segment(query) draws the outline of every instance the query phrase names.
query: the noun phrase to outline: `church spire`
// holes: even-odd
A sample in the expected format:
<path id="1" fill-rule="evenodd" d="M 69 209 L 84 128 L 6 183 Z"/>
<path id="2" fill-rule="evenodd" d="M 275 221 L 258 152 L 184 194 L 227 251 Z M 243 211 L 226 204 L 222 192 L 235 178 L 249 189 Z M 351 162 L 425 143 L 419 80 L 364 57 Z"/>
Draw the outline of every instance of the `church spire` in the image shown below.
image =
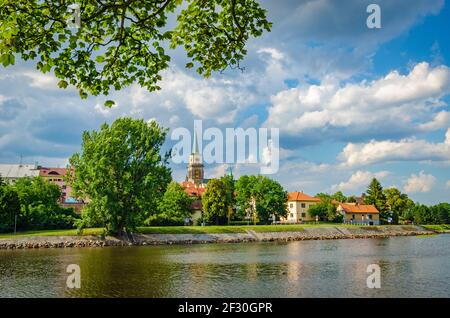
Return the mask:
<path id="1" fill-rule="evenodd" d="M 193 149 L 192 154 L 199 154 L 199 150 L 197 136 L 196 130 L 194 128 L 194 132 Z"/>

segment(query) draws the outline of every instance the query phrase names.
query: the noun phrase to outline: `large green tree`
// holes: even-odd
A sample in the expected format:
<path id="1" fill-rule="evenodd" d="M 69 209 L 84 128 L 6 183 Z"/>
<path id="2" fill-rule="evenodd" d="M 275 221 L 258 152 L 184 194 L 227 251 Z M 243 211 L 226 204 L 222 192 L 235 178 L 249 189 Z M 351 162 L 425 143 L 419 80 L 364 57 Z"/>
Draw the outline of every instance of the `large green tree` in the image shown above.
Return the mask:
<path id="1" fill-rule="evenodd" d="M 249 175 L 243 175 L 236 181 L 235 188 L 236 195 L 237 213 L 240 218 L 243 219 L 247 216 L 250 216 L 255 222 L 256 218 L 256 213 L 254 203 L 254 187 L 257 181 L 257 177 L 252 175 L 248 176 Z"/>
<path id="2" fill-rule="evenodd" d="M 71 209 L 64 209 L 59 206 L 59 201 L 61 197 L 61 190 L 58 186 L 40 177 L 32 178 L 20 178 L 14 185 L 14 189 L 19 197 L 20 207 L 20 213 L 17 219 L 17 227 L 19 230 L 42 229 L 53 229 L 72 228 L 77 217 Z"/>
<path id="3" fill-rule="evenodd" d="M 248 176 L 244 175 L 239 178 L 236 183 L 236 200 L 240 211 L 240 215 L 251 214 L 255 223 L 257 218 L 264 223 L 269 223 L 271 217 L 275 215 L 275 218 L 285 217 L 287 214 L 287 193 L 278 182 L 265 176 Z"/>
<path id="4" fill-rule="evenodd" d="M 240 63 L 246 54 L 246 42 L 252 37 L 259 37 L 266 31 L 270 31 L 271 23 L 267 21 L 266 11 L 254 0 L 86 0 L 73 2 L 64 0 L 0 0 L 0 61 L 5 67 L 14 64 L 16 55 L 24 60 L 37 60 L 37 69 L 43 73 L 52 72 L 60 79 L 59 86 L 64 89 L 70 84 L 77 88 L 82 98 L 92 95 L 108 94 L 112 88 L 118 90 L 135 82 L 151 91 L 159 89 L 158 83 L 161 79 L 161 72 L 169 66 L 170 57 L 167 52 L 168 48 L 183 47 L 187 54 L 187 68 L 195 67 L 198 73 L 207 77 L 214 71 L 220 71 L 228 68 L 240 68 Z M 74 20 L 76 10 L 69 10 L 69 5 L 79 3 L 80 21 Z M 78 29 L 70 26 L 73 20 L 80 22 Z M 109 101 L 105 105 L 110 106 L 113 102 Z"/>
<path id="5" fill-rule="evenodd" d="M 208 224 L 212 224 L 221 225 L 227 223 L 227 216 L 229 205 L 228 207 L 229 202 L 227 196 L 227 190 L 225 185 L 222 180 L 218 179 L 211 179 L 208 183 L 205 191 L 202 196 L 203 218 Z"/>
<path id="6" fill-rule="evenodd" d="M 366 194 L 364 198 L 364 203 L 373 205 L 379 210 L 380 214 L 380 220 L 386 223 L 389 216 L 388 211 L 386 205 L 386 197 L 380 182 L 375 178 L 373 178 L 367 189 Z"/>
<path id="7" fill-rule="evenodd" d="M 168 186 L 162 198 L 158 204 L 158 213 L 151 216 L 147 221 L 148 224 L 153 225 L 179 225 L 184 223 L 184 218 L 192 216 L 192 200 L 181 185 L 175 181 L 172 181 Z"/>
<path id="8" fill-rule="evenodd" d="M 287 204 L 288 194 L 278 182 L 267 177 L 263 176 L 258 176 L 256 184 L 254 186 L 254 195 L 256 206 L 256 210 L 259 220 L 265 223 L 269 223 L 272 216 L 274 216 L 277 220 L 281 217 L 286 217 L 288 212 L 287 209 Z"/>
<path id="9" fill-rule="evenodd" d="M 168 166 L 169 153 L 162 154 L 161 147 L 165 140 L 167 130 L 158 125 L 155 121 L 147 122 L 130 118 L 120 118 L 110 125 L 104 123 L 98 131 L 84 132 L 81 149 L 81 153 L 75 153 L 69 160 L 74 169 L 70 175 L 69 180 L 76 196 L 89 202 L 83 213 L 83 225 L 102 224 L 109 233 L 117 235 L 129 234 L 151 214 L 157 212 L 157 203 L 163 195 L 171 178 L 171 172 Z"/>
<path id="10" fill-rule="evenodd" d="M 408 195 L 403 193 L 396 188 L 392 187 L 390 188 L 384 189 L 384 193 L 386 198 L 386 206 L 389 210 L 393 212 L 393 217 L 394 223 L 397 223 L 400 217 L 403 218 L 405 213 L 410 206 L 414 205 L 414 202 L 410 199 L 409 199 Z"/>

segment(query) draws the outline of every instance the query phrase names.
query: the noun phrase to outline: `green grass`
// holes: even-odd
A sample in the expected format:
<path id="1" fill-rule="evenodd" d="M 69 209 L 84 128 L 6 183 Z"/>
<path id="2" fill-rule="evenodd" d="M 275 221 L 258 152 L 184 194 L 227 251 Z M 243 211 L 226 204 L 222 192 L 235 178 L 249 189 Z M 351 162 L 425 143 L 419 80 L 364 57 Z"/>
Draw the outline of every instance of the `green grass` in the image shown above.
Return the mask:
<path id="1" fill-rule="evenodd" d="M 352 225 L 325 223 L 321 223 L 317 224 L 313 223 L 311 224 L 277 225 L 248 225 L 226 226 L 171 226 L 139 227 L 137 232 L 144 234 L 216 234 L 239 233 L 246 233 L 246 231 L 251 230 L 258 233 L 275 232 L 300 232 L 310 228 L 348 227 L 355 228 L 358 226 Z M 19 232 L 15 235 L 11 233 L 0 234 L 0 238 L 20 238 L 42 236 L 78 236 L 78 233 L 76 229 L 71 229 L 69 230 L 51 230 L 33 231 Z M 85 229 L 81 235 L 100 235 L 103 233 L 103 229 L 99 228 L 88 228 L 90 229 Z M 426 228 L 437 231 L 450 230 L 450 225 L 427 225 Z M 369 227 L 360 227 L 363 229 L 377 230 L 378 226 L 371 226 Z"/>
<path id="2" fill-rule="evenodd" d="M 337 224 L 324 224 L 281 225 L 258 225 L 220 226 L 169 226 L 139 227 L 137 232 L 144 234 L 209 234 L 244 233 L 248 230 L 252 230 L 256 232 L 295 232 L 302 231 L 306 228 L 327 227 L 333 227 Z M 19 232 L 15 235 L 11 233 L 0 234 L 0 238 L 18 238 L 42 236 L 78 236 L 78 233 L 76 229 L 71 229 L 67 230 L 44 230 Z M 84 229 L 82 235 L 101 235 L 104 229 L 98 228 L 90 228 L 88 229 Z"/>
<path id="3" fill-rule="evenodd" d="M 446 224 L 443 224 L 439 225 L 423 225 L 424 228 L 435 231 L 439 232 L 450 231 L 450 225 Z"/>
<path id="4" fill-rule="evenodd" d="M 26 237 L 47 236 L 77 236 L 77 229 L 68 229 L 66 230 L 47 230 L 31 231 L 17 232 L 17 234 L 9 233 L 0 234 L 0 238 L 22 238 Z M 100 228 L 90 228 L 83 230 L 82 235 L 100 235 L 104 230 Z"/>

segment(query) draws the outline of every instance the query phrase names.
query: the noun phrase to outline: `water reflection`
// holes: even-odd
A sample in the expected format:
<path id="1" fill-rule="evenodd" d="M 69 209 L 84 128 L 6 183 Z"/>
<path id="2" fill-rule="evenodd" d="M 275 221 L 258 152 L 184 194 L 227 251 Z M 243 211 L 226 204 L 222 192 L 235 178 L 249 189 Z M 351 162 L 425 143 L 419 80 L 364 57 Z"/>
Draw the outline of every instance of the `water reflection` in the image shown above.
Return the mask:
<path id="1" fill-rule="evenodd" d="M 450 297 L 450 268 L 448 264 L 450 257 L 450 234 L 430 237 L 413 237 L 361 240 L 310 241 L 282 243 L 233 244 L 181 246 L 169 246 L 38 250 L 0 251 L 0 297 L 7 297 L 395 297 Z M 70 264 L 79 264 L 81 269 L 81 290 L 71 290 L 66 287 L 66 267 Z M 382 272 L 382 289 L 368 289 L 366 285 L 368 264 L 379 264 Z"/>

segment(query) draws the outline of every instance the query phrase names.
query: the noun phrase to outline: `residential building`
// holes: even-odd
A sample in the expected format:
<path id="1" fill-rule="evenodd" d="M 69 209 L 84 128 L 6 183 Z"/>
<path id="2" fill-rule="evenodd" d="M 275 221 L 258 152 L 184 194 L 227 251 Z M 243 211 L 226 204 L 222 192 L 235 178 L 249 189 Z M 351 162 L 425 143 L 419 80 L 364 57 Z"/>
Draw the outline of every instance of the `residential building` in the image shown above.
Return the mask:
<path id="1" fill-rule="evenodd" d="M 288 213 L 287 218 L 281 220 L 290 223 L 299 223 L 307 221 L 315 221 L 315 217 L 311 216 L 308 211 L 310 207 L 320 202 L 320 199 L 315 197 L 310 196 L 302 192 L 289 192 L 288 195 Z"/>
<path id="2" fill-rule="evenodd" d="M 181 183 L 181 184 L 184 188 L 185 191 L 193 200 L 191 207 L 192 208 L 194 212 L 192 218 L 193 221 L 195 222 L 201 218 L 202 214 L 202 203 L 201 198 L 203 194 L 206 189 L 206 184 L 200 183 L 195 183 L 191 181 L 186 181 Z"/>
<path id="3" fill-rule="evenodd" d="M 85 207 L 85 202 L 75 199 L 72 195 L 72 189 L 70 185 L 66 181 L 66 177 L 69 170 L 66 168 L 62 168 L 40 167 L 40 176 L 46 180 L 54 184 L 58 185 L 61 191 L 60 206 L 67 208 L 72 208 L 75 213 L 81 213 L 81 210 Z"/>
<path id="4" fill-rule="evenodd" d="M 26 177 L 34 177 L 39 176 L 39 166 L 35 164 L 0 164 L 0 177 L 7 183 L 14 184 L 18 179 Z"/>
<path id="5" fill-rule="evenodd" d="M 379 216 L 379 212 L 375 206 L 355 203 L 339 203 L 337 207 L 337 212 L 343 215 L 343 222 L 348 224 L 369 225 L 379 225 L 380 223 Z"/>
<path id="6" fill-rule="evenodd" d="M 69 198 L 70 198 L 72 190 L 70 186 L 67 184 L 65 179 L 68 171 L 66 168 L 53 168 L 41 167 L 39 172 L 39 176 L 48 181 L 59 186 L 61 190 L 61 197 L 60 202 L 63 203 Z"/>

